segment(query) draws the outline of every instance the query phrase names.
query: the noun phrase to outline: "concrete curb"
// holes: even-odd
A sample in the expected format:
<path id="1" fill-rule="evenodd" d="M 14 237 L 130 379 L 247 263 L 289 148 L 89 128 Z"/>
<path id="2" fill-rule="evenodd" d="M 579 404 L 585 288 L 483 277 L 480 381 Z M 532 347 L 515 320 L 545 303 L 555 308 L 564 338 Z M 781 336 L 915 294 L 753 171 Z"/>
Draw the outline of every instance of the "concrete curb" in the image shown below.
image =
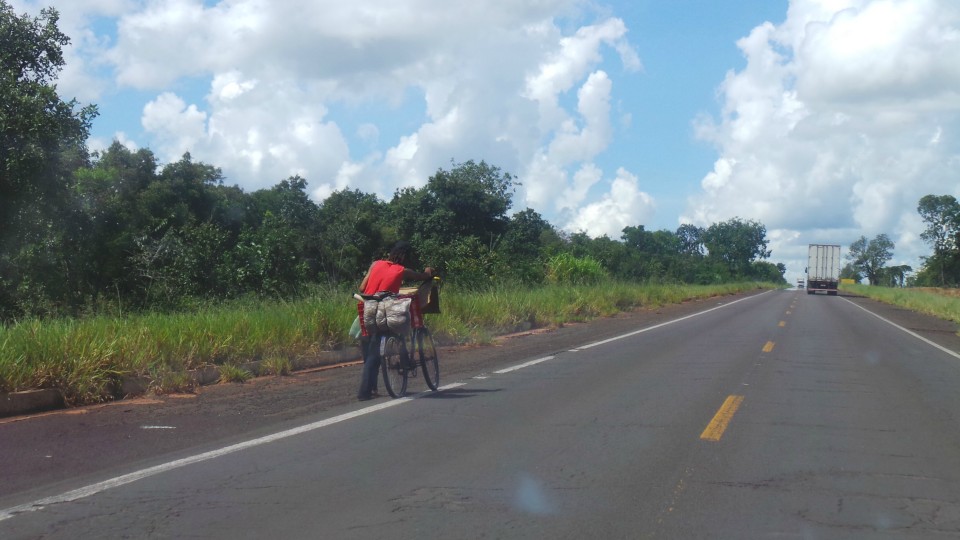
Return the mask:
<path id="1" fill-rule="evenodd" d="M 0 418 L 23 415 L 59 409 L 66 407 L 62 392 L 58 389 L 38 389 L 16 392 L 0 393 Z M 359 351 L 354 347 L 346 350 L 324 351 L 317 355 L 309 358 L 298 358 L 291 361 L 293 372 L 327 366 L 331 366 L 360 359 Z M 119 390 L 114 393 L 127 398 L 145 394 L 150 388 L 151 378 L 128 376 L 121 381 Z M 203 386 L 217 383 L 220 378 L 220 368 L 213 364 L 188 372 L 196 386 Z M 261 362 L 248 362 L 240 366 L 257 376 L 261 374 Z"/>
<path id="2" fill-rule="evenodd" d="M 40 389 L 0 394 L 0 417 L 14 416 L 57 409 L 65 406 L 62 393 L 56 389 Z"/>

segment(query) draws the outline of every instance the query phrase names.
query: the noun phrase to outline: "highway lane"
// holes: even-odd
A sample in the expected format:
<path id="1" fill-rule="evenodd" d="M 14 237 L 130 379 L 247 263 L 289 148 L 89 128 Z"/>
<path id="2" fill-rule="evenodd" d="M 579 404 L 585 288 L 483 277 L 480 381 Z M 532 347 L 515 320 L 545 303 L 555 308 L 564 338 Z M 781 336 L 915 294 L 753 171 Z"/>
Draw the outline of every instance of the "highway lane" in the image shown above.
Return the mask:
<path id="1" fill-rule="evenodd" d="M 369 409 L 354 404 L 306 426 L 301 432 L 282 432 L 227 453 L 213 446 L 177 457 L 189 458 L 201 450 L 213 452 L 192 462 L 159 465 L 150 476 L 105 478 L 106 484 L 64 485 L 53 497 L 88 485 L 96 488 L 33 508 L 40 495 L 0 510 L 0 537 L 262 538 L 270 535 L 294 538 L 516 538 L 651 537 L 674 538 L 901 538 L 960 535 L 960 359 L 904 333 L 844 299 L 777 290 L 610 341 L 584 344 L 543 357 L 509 359 L 502 367 L 465 379 L 436 395 L 405 401 L 381 401 Z"/>

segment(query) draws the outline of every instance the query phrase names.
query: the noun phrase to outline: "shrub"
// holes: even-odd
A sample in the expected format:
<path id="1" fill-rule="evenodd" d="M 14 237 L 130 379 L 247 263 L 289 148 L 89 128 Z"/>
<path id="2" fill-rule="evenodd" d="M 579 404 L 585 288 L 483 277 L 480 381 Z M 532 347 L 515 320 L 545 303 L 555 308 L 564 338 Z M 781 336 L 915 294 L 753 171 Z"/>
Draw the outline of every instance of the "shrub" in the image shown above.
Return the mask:
<path id="1" fill-rule="evenodd" d="M 601 262 L 590 256 L 576 257 L 568 253 L 561 253 L 549 259 L 547 263 L 547 278 L 550 283 L 569 285 L 586 285 L 599 283 L 609 278 Z"/>

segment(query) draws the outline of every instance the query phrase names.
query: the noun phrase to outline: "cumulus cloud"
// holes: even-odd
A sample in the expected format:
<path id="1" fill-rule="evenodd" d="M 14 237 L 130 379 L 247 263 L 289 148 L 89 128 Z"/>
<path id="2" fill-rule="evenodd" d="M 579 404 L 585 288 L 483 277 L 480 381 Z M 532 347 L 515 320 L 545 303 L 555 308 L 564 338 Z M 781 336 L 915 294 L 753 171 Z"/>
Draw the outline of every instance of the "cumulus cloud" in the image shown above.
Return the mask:
<path id="1" fill-rule="evenodd" d="M 718 91 L 723 103 L 721 118 L 700 118 L 696 124 L 698 136 L 715 144 L 721 156 L 701 183 L 702 192 L 692 197 L 681 221 L 705 225 L 738 216 L 758 220 L 766 225 L 776 255 L 796 254 L 793 270 L 802 269 L 801 250 L 806 243 L 827 242 L 848 245 L 861 235 L 889 234 L 896 244 L 898 259 L 917 266 L 919 255 L 929 252 L 918 240 L 922 225 L 915 217 L 917 201 L 925 194 L 960 194 L 960 185 L 955 181 L 960 171 L 960 4 L 947 0 L 792 0 L 784 23 L 760 25 L 737 43 L 747 61 L 745 69 L 729 72 Z"/>
<path id="2" fill-rule="evenodd" d="M 594 236 L 605 235 L 618 240 L 624 228 L 645 223 L 652 217 L 656 207 L 652 197 L 640 190 L 638 178 L 621 167 L 611 183 L 609 191 L 599 200 L 577 208 L 574 216 L 570 221 L 568 228 L 573 231 L 587 231 Z M 587 165 L 580 173 L 593 177 L 600 171 Z"/>
<path id="3" fill-rule="evenodd" d="M 603 174 L 594 162 L 610 145 L 613 135 L 610 103 L 613 90 L 613 82 L 606 71 L 595 69 L 601 61 L 602 45 L 611 46 L 616 50 L 623 65 L 628 71 L 638 71 L 642 67 L 638 56 L 625 39 L 627 29 L 622 20 L 614 18 L 579 29 L 574 35 L 560 38 L 556 49 L 526 78 L 523 95 L 537 106 L 538 139 L 545 142 L 529 153 L 523 168 L 524 193 L 527 204 L 536 208 L 548 208 L 562 216 L 574 216 L 559 225 L 564 229 L 598 235 L 614 232 L 617 239 L 624 220 L 630 221 L 638 213 L 609 203 L 609 194 L 599 206 L 581 207 Z M 577 105 L 575 112 L 561 105 L 562 98 L 576 87 Z M 618 178 L 629 173 L 621 169 Z M 615 180 L 610 188 L 621 186 Z M 598 212 L 602 205 L 607 212 Z"/>
<path id="4" fill-rule="evenodd" d="M 207 114 L 199 110 L 196 105 L 188 105 L 179 97 L 173 93 L 165 92 L 149 103 L 144 108 L 142 122 L 144 128 L 149 132 L 156 134 L 160 153 L 170 161 L 176 160 L 179 156 L 193 148 L 197 148 L 199 143 L 206 139 L 206 128 Z"/>

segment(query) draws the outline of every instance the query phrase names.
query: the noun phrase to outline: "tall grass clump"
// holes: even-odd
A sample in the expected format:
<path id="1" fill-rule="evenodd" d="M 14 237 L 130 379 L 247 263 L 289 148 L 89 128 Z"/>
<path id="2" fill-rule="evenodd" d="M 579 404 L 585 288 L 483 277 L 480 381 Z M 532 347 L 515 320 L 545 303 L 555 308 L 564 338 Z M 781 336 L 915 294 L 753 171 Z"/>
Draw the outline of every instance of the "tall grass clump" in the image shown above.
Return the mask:
<path id="1" fill-rule="evenodd" d="M 576 257 L 568 253 L 562 253 L 552 257 L 547 261 L 546 276 L 549 283 L 565 285 L 590 285 L 600 283 L 608 279 L 608 274 L 601 262 L 590 256 Z"/>
<path id="2" fill-rule="evenodd" d="M 852 284 L 842 286 L 843 290 L 893 305 L 946 320 L 960 323 L 960 298 L 943 294 L 939 294 L 934 290 L 910 288 L 897 288 Z"/>

